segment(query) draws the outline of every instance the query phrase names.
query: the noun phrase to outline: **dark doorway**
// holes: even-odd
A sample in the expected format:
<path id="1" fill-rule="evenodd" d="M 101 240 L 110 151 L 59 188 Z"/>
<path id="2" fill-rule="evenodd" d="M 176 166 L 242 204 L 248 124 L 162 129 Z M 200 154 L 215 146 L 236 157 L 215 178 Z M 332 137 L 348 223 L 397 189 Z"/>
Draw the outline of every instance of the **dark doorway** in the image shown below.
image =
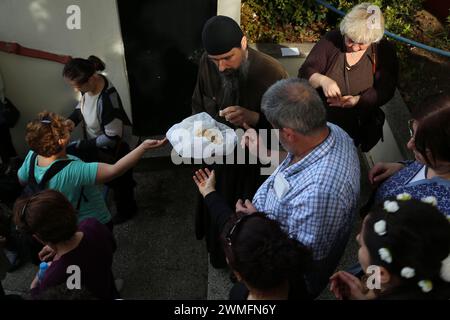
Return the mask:
<path id="1" fill-rule="evenodd" d="M 195 85 L 198 67 L 198 60 L 202 52 L 201 47 L 201 33 L 204 23 L 217 12 L 217 0 L 118 0 L 118 5 L 125 51 L 132 106 L 133 128 L 133 134 L 140 136 L 163 134 L 174 124 L 189 116 L 191 112 L 191 98 Z"/>

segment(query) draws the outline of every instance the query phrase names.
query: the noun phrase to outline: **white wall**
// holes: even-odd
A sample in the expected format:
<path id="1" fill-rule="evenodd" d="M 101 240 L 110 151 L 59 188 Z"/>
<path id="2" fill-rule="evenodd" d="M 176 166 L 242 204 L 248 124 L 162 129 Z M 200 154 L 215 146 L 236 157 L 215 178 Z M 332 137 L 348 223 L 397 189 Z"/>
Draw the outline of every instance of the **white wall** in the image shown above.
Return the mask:
<path id="1" fill-rule="evenodd" d="M 217 14 L 220 15 L 228 16 L 232 18 L 239 24 L 240 24 L 241 12 L 241 0 L 218 0 L 217 10 Z"/>
<path id="2" fill-rule="evenodd" d="M 131 118 L 131 106 L 122 39 L 116 0 L 0 0 L 0 41 L 16 42 L 23 46 L 59 54 L 86 58 L 93 53 L 105 61 L 107 67 L 106 71 L 109 78 L 115 85 L 122 99 L 126 111 Z M 4 53 L 0 53 L 0 69 L 3 75 L 7 97 L 11 99 L 22 112 L 22 116 L 19 123 L 12 131 L 14 144 L 22 156 L 27 150 L 24 140 L 24 130 L 27 122 L 34 118 L 39 111 L 46 109 L 66 115 L 70 113 L 74 105 L 75 94 L 70 88 L 66 86 L 62 78 L 63 64 Z M 69 5 L 78 5 L 81 10 L 81 30 L 68 30 L 66 23 L 69 16 L 66 12 Z"/>

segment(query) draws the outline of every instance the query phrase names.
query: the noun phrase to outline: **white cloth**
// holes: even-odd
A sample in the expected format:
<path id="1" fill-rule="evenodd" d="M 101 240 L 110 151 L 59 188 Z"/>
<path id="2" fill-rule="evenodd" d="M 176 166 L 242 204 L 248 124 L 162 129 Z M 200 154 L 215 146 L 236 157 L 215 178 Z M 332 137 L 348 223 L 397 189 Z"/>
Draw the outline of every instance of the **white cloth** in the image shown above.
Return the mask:
<path id="1" fill-rule="evenodd" d="M 98 101 L 100 93 L 92 97 L 88 92 L 84 96 L 84 103 L 82 100 L 81 106 L 81 110 L 84 120 L 86 124 L 86 132 L 89 139 L 94 139 L 103 134 L 100 124 L 98 112 Z"/>
<path id="2" fill-rule="evenodd" d="M 234 130 L 224 124 L 217 122 L 206 112 L 202 112 L 186 119 L 170 128 L 166 135 L 167 138 L 178 155 L 184 158 L 205 159 L 216 156 L 219 157 L 230 154 L 234 149 L 237 143 L 237 136 Z"/>
<path id="3" fill-rule="evenodd" d="M 411 184 L 417 181 L 420 181 L 426 179 L 426 166 L 423 166 L 420 170 L 408 183 L 409 184 Z"/>

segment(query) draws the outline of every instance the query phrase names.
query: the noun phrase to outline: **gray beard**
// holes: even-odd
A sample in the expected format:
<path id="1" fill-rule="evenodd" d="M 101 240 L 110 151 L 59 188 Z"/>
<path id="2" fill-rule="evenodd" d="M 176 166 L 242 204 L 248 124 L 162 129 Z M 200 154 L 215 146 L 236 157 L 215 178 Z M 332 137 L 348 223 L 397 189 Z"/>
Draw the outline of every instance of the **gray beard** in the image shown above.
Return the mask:
<path id="1" fill-rule="evenodd" d="M 220 73 L 220 77 L 223 91 L 223 97 L 222 106 L 225 108 L 231 106 L 238 105 L 239 101 L 239 96 L 240 92 L 239 88 L 241 83 L 245 83 L 248 77 L 248 72 L 250 64 L 249 60 L 245 59 L 237 70 L 228 71 L 227 73 L 223 72 Z"/>

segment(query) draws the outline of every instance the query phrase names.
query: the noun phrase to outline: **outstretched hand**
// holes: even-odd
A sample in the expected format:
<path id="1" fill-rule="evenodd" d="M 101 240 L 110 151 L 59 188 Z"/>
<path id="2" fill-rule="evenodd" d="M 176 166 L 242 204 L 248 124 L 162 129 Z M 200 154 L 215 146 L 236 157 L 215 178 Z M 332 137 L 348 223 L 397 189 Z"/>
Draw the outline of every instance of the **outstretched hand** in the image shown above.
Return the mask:
<path id="1" fill-rule="evenodd" d="M 145 150 L 148 150 L 158 148 L 164 145 L 169 141 L 167 140 L 169 139 L 165 138 L 162 140 L 156 140 L 148 139 L 142 142 L 142 144 L 141 144 Z"/>
<path id="2" fill-rule="evenodd" d="M 216 182 L 214 169 L 213 171 L 210 171 L 207 167 L 205 170 L 201 169 L 195 172 L 193 179 L 203 197 L 205 197 L 210 193 L 215 191 L 215 186 Z"/>

